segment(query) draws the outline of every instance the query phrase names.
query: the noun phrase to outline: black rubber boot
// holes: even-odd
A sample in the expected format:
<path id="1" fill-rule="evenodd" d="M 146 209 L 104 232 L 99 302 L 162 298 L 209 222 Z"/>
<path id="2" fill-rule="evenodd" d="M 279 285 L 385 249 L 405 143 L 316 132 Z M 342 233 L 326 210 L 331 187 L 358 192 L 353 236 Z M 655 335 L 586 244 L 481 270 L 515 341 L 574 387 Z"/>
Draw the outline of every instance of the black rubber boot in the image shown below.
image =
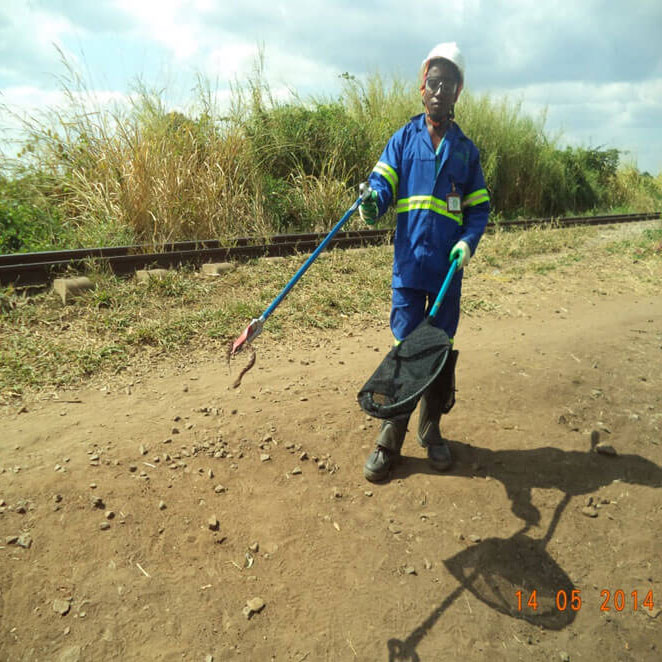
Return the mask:
<path id="1" fill-rule="evenodd" d="M 409 416 L 403 418 L 388 420 L 384 420 L 377 440 L 375 449 L 366 460 L 364 467 L 364 476 L 368 481 L 377 482 L 384 480 L 388 477 L 392 468 L 398 461 L 406 433 Z"/>
<path id="2" fill-rule="evenodd" d="M 452 350 L 440 375 L 426 390 L 421 399 L 418 430 L 418 440 L 421 446 L 427 448 L 428 459 L 433 467 L 441 472 L 447 469 L 452 465 L 452 456 L 448 445 L 441 435 L 439 427 L 441 415 L 450 411 L 455 403 L 455 366 L 458 354 L 457 350 Z"/>

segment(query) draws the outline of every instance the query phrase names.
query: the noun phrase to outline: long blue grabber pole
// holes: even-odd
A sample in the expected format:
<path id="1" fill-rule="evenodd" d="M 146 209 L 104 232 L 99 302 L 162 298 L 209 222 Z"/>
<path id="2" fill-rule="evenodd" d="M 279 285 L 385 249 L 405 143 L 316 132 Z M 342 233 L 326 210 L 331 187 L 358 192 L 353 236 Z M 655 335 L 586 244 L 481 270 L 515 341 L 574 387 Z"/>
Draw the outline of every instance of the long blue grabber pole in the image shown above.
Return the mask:
<path id="1" fill-rule="evenodd" d="M 237 353 L 246 344 L 252 342 L 261 332 L 266 320 L 283 300 L 319 255 L 326 247 L 335 235 L 370 194 L 372 189 L 366 186 L 360 189 L 361 193 L 353 204 L 316 249 L 299 269 L 279 294 L 259 318 L 253 319 L 240 336 L 232 344 L 231 356 Z"/>

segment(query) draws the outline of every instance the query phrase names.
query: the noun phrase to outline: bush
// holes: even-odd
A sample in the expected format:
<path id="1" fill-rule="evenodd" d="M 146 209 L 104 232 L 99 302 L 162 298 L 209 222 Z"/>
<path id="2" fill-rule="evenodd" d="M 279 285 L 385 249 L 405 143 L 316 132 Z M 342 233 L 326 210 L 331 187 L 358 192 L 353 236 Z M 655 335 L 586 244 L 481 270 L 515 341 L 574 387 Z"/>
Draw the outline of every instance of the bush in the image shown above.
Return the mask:
<path id="1" fill-rule="evenodd" d="M 350 179 L 357 176 L 356 170 L 368 147 L 367 137 L 359 124 L 352 118 L 341 104 L 337 103 L 317 103 L 310 108 L 300 104 L 282 104 L 269 109 L 256 107 L 245 127 L 246 134 L 249 141 L 252 159 L 259 171 L 273 178 L 286 180 L 295 173 L 318 177 L 324 172 L 332 171 L 335 176 L 341 179 Z"/>
<path id="2" fill-rule="evenodd" d="M 662 172 L 656 179 L 647 173 L 640 173 L 633 165 L 626 165 L 618 170 L 612 181 L 609 197 L 609 202 L 613 207 L 626 208 L 633 206 L 638 210 L 645 212 L 653 212 L 662 210 Z"/>
<path id="3" fill-rule="evenodd" d="M 66 247 L 73 239 L 69 227 L 63 222 L 61 214 L 55 204 L 47 199 L 42 193 L 42 189 L 52 188 L 52 183 L 37 174 L 25 176 L 12 180 L 0 176 L 0 253 L 32 252 L 46 250 L 56 247 Z"/>

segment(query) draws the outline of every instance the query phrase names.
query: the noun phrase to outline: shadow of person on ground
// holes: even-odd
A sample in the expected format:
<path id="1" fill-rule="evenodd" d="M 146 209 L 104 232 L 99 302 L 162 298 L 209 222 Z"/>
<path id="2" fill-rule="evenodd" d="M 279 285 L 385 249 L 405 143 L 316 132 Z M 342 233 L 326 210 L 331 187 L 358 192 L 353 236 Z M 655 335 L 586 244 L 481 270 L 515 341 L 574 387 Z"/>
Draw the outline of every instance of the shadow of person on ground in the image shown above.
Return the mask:
<path id="1" fill-rule="evenodd" d="M 439 476 L 490 477 L 502 483 L 511 502 L 512 512 L 525 523 L 523 528 L 508 539 L 490 538 L 466 549 L 444 561 L 444 565 L 460 584 L 404 641 L 393 638 L 387 642 L 389 662 L 421 662 L 416 648 L 448 608 L 466 589 L 490 607 L 504 614 L 553 630 L 563 629 L 573 622 L 578 606 L 576 590 L 569 577 L 545 549 L 565 508 L 574 496 L 590 493 L 617 480 L 627 483 L 662 488 L 662 467 L 638 455 L 604 456 L 594 452 L 566 451 L 551 447 L 522 450 L 492 450 L 452 441 L 451 449 L 455 458 L 454 468 L 442 475 L 430 467 L 426 459 L 404 458 L 394 473 L 394 478 L 404 478 L 416 474 L 430 474 Z M 565 494 L 557 506 L 545 536 L 539 540 L 526 535 L 529 528 L 540 523 L 540 511 L 531 503 L 532 488 L 554 488 Z M 529 603 L 535 588 L 535 609 Z"/>
<path id="2" fill-rule="evenodd" d="M 530 526 L 540 523 L 540 511 L 532 504 L 531 493 L 532 488 L 555 489 L 572 496 L 589 494 L 618 480 L 624 483 L 662 488 L 662 467 L 639 455 L 629 454 L 609 456 L 590 451 L 566 451 L 550 446 L 521 450 L 493 450 L 451 440 L 449 444 L 455 460 L 453 467 L 442 474 L 431 468 L 426 460 L 419 458 L 404 458 L 394 471 L 393 478 L 404 478 L 416 474 L 438 475 L 441 481 L 444 476 L 489 477 L 502 483 L 511 502 L 512 512 Z"/>
<path id="3" fill-rule="evenodd" d="M 460 584 L 405 640 L 390 639 L 387 645 L 390 662 L 420 662 L 420 657 L 416 649 L 443 614 L 466 589 L 490 607 L 506 615 L 524 620 L 534 625 L 553 630 L 561 630 L 573 622 L 580 607 L 580 597 L 568 575 L 551 557 L 545 549 L 554 532 L 563 511 L 573 497 L 566 493 L 555 511 L 545 536 L 540 539 L 534 539 L 526 535 L 528 525 L 507 539 L 489 538 L 460 552 L 443 563 Z"/>

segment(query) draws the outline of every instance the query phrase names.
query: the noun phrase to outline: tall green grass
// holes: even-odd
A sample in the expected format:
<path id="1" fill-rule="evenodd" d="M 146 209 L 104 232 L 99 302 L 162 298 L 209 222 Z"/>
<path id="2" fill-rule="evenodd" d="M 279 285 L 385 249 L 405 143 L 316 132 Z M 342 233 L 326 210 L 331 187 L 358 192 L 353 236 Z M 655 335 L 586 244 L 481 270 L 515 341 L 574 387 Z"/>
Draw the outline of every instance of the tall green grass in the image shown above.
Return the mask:
<path id="1" fill-rule="evenodd" d="M 61 85 L 69 104 L 24 121 L 26 140 L 20 158 L 12 163 L 11 175 L 0 182 L 0 252 L 53 248 L 134 243 L 158 244 L 172 240 L 215 238 L 228 242 L 241 235 L 263 236 L 277 232 L 321 230 L 333 225 L 355 198 L 358 184 L 366 179 L 391 134 L 422 108 L 416 82 L 385 78 L 377 74 L 363 81 L 344 73 L 343 89 L 336 97 L 303 99 L 294 95 L 287 102 L 274 99 L 259 62 L 246 84 L 234 86 L 230 110 L 218 107 L 212 87 L 200 78 L 187 114 L 172 111 L 166 102 L 166 91 L 135 86 L 128 105 L 109 107 L 100 104 L 68 63 Z M 643 176 L 632 167 L 620 167 L 617 150 L 559 148 L 558 138 L 546 135 L 544 117 L 533 118 L 523 113 L 519 102 L 464 92 L 457 108 L 457 122 L 478 145 L 496 217 L 564 215 L 614 207 L 649 210 L 662 207 L 662 179 Z M 382 223 L 393 224 L 393 212 Z"/>

